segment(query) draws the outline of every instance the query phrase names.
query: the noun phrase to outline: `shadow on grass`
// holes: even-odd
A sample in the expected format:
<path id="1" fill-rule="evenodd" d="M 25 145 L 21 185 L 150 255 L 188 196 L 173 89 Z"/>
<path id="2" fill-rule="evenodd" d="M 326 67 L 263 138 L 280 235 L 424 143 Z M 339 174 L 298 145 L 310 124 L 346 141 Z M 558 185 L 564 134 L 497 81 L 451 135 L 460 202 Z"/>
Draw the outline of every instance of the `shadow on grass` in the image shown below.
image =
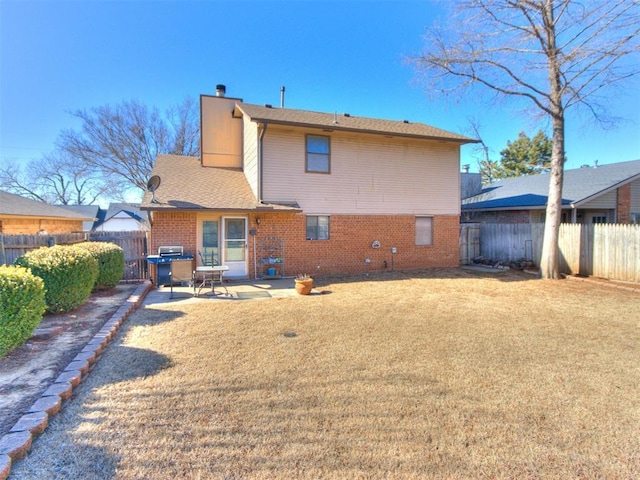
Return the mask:
<path id="1" fill-rule="evenodd" d="M 96 375 L 91 383 L 91 388 L 98 388 L 110 384 L 129 381 L 134 379 L 150 377 L 167 368 L 173 367 L 173 362 L 170 357 L 156 352 L 152 350 L 144 349 L 122 345 L 111 345 L 113 357 L 109 360 L 108 368 L 104 368 L 100 375 Z"/>
<path id="2" fill-rule="evenodd" d="M 128 332 L 131 327 L 140 326 L 154 326 L 159 325 L 176 320 L 177 319 L 185 316 L 184 312 L 177 310 L 168 310 L 152 308 L 148 307 L 140 309 L 131 316 L 124 325 L 123 332 Z"/>

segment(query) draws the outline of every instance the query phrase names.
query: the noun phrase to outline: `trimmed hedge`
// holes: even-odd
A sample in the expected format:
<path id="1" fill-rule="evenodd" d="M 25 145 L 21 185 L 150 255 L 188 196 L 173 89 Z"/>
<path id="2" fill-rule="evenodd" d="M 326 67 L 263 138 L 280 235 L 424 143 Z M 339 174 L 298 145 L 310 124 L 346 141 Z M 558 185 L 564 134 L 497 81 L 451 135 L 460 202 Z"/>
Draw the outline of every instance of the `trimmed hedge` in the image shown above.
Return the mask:
<path id="1" fill-rule="evenodd" d="M 0 265 L 0 359 L 9 352 L 29 339 L 33 331 L 41 321 L 46 308 L 44 283 L 42 279 L 32 274 L 29 269 L 18 266 L 8 266 Z"/>
<path id="2" fill-rule="evenodd" d="M 30 268 L 33 274 L 43 279 L 46 291 L 45 299 L 47 306 L 47 311 L 54 313 L 65 312 L 73 309 L 85 302 L 93 290 L 98 274 L 98 264 L 94 257 L 85 249 L 70 245 L 58 245 L 50 247 L 43 247 L 28 252 L 13 262 L 17 265 Z"/>
<path id="3" fill-rule="evenodd" d="M 124 275 L 125 261 L 124 252 L 122 248 L 112 243 L 106 242 L 84 242 L 75 245 L 91 253 L 98 263 L 98 276 L 94 290 L 106 289 L 111 288 L 117 285 Z"/>

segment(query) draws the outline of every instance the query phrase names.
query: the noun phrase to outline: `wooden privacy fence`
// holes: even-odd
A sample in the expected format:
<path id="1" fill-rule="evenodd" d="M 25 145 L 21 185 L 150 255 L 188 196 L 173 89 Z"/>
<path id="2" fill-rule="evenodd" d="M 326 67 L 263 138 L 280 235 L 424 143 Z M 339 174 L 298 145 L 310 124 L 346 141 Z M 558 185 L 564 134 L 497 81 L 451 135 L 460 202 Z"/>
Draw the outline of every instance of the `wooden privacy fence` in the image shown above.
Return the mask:
<path id="1" fill-rule="evenodd" d="M 473 259 L 481 255 L 480 250 L 480 224 L 476 223 L 461 223 L 460 228 L 459 242 L 460 262 L 461 265 L 467 265 L 472 263 Z"/>
<path id="2" fill-rule="evenodd" d="M 640 225 L 604 224 L 587 225 L 573 224 L 562 224 L 560 230 L 559 244 L 560 252 L 560 267 L 562 272 L 572 274 L 590 275 L 615 280 L 620 280 L 640 283 Z"/>
<path id="3" fill-rule="evenodd" d="M 68 233 L 64 234 L 41 235 L 39 234 L 31 235 L 12 235 L 0 234 L 0 264 L 11 265 L 15 260 L 29 251 L 37 248 L 55 245 L 57 244 L 64 245 L 82 242 L 86 240 L 86 235 L 83 233 Z"/>
<path id="4" fill-rule="evenodd" d="M 19 257 L 28 251 L 42 247 L 56 245 L 64 245 L 88 241 L 110 242 L 119 246 L 124 250 L 125 260 L 125 269 L 123 278 L 127 280 L 144 279 L 148 278 L 148 268 L 146 259 L 147 253 L 147 231 L 125 231 L 123 232 L 102 232 L 80 233 L 45 235 L 8 235 L 0 234 L 0 264 L 10 265 Z"/>
<path id="5" fill-rule="evenodd" d="M 149 232 L 145 231 L 134 231 L 112 232 L 91 232 L 90 237 L 90 241 L 110 242 L 119 246 L 124 250 L 125 260 L 124 280 L 144 279 L 148 278 L 147 249 Z"/>
<path id="6" fill-rule="evenodd" d="M 604 224 L 561 224 L 559 235 L 559 270 L 564 273 L 585 275 L 632 282 L 640 282 L 640 225 Z M 507 261 L 532 260 L 536 265 L 540 265 L 544 227 L 543 223 L 527 224 L 470 224 L 479 227 L 480 245 L 480 255 L 486 258 Z"/>

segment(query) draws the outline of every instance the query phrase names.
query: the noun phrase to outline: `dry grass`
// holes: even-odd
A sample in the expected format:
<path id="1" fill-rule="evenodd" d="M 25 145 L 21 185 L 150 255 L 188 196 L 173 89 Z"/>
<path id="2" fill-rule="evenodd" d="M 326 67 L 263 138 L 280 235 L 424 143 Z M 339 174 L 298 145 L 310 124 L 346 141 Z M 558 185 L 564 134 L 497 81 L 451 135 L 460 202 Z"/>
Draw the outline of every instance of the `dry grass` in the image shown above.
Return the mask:
<path id="1" fill-rule="evenodd" d="M 91 376 L 35 445 L 30 456 L 12 469 L 16 478 L 547 478 L 634 478 L 640 470 L 640 294 L 580 283 L 533 280 L 509 273 L 488 277 L 454 269 L 339 280 L 322 287 L 331 294 L 308 297 L 154 305 L 133 315 L 117 342 L 111 345 Z"/>

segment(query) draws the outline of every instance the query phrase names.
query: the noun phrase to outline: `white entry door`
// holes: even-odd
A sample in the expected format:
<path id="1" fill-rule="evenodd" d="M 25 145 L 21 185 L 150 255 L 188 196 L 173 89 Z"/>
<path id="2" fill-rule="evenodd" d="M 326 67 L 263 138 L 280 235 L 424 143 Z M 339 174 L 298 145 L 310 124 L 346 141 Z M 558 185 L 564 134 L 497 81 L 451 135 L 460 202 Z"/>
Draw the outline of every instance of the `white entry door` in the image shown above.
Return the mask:
<path id="1" fill-rule="evenodd" d="M 246 217 L 223 217 L 223 227 L 222 264 L 229 267 L 229 271 L 224 274 L 228 277 L 247 277 L 247 221 Z"/>

